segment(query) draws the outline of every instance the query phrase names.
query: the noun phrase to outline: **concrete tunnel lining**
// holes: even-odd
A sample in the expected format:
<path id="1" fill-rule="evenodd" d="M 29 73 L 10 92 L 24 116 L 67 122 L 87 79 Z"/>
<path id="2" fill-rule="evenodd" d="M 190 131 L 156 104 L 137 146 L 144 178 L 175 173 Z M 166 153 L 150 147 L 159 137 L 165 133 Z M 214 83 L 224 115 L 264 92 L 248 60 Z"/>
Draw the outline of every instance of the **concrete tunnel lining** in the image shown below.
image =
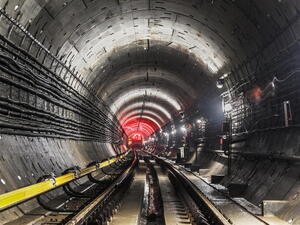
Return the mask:
<path id="1" fill-rule="evenodd" d="M 237 133 L 233 147 L 236 151 L 247 152 L 248 156 L 237 156 L 234 168 L 235 179 L 225 178 L 224 185 L 233 182 L 249 182 L 249 189 L 244 196 L 257 205 L 263 199 L 293 199 L 297 202 L 297 170 L 298 166 L 283 160 L 275 159 L 278 154 L 288 157 L 298 156 L 299 138 L 297 129 L 299 118 L 298 76 L 290 75 L 298 66 L 299 14 L 300 6 L 297 1 L 229 1 L 171 0 L 151 1 L 141 0 L 131 1 L 89 0 L 49 1 L 25 0 L 21 2 L 9 1 L 1 1 L 0 5 L 6 12 L 29 30 L 34 36 L 64 63 L 80 75 L 109 107 L 120 121 L 126 123 L 134 118 L 138 121 L 131 128 L 136 129 L 142 118 L 151 121 L 155 137 L 165 144 L 164 133 L 171 133 L 172 129 L 179 130 L 184 122 L 194 125 L 201 116 L 210 117 L 211 123 L 220 119 L 221 110 L 214 106 L 221 92 L 233 88 L 230 103 L 236 111 L 233 117 L 235 129 Z M 0 192 L 6 192 L 36 181 L 34 179 L 48 172 L 60 173 L 66 168 L 76 165 L 85 166 L 96 158 L 100 160 L 114 155 L 124 138 L 109 139 L 111 123 L 103 133 L 101 141 L 96 140 L 92 131 L 84 126 L 89 124 L 85 114 L 97 108 L 88 108 L 84 111 L 84 102 L 80 110 L 76 109 L 67 113 L 60 111 L 63 107 L 42 99 L 37 101 L 41 112 L 56 115 L 63 121 L 71 121 L 79 127 L 75 139 L 52 137 L 46 129 L 47 121 L 42 121 L 38 127 L 43 131 L 39 134 L 28 130 L 29 135 L 2 133 L 0 142 L 4 149 L 0 168 L 8 168 L 4 171 L 0 170 L 0 176 L 5 182 L 0 183 Z M 226 164 L 224 158 L 203 151 L 201 161 L 213 171 L 225 172 Z M 283 101 L 290 101 L 293 117 L 287 130 L 283 130 Z M 14 87 L 10 97 L 3 90 L 1 97 L 14 99 L 14 103 L 21 102 L 26 103 L 25 94 Z M 251 99 L 252 91 L 259 87 L 263 92 L 268 85 L 273 82 L 275 76 L 274 88 L 257 101 Z M 16 42 L 21 34 L 10 30 L 5 22 L 0 27 L 1 34 Z M 215 87 L 216 80 L 228 73 L 223 89 L 219 90 Z M 4 221 L 4 217 L 15 218 L 23 214 L 18 210 L 0 216 Z M 280 216 L 297 218 L 290 209 Z M 50 124 L 61 133 L 66 132 L 66 127 Z M 68 98 L 68 90 L 61 88 L 61 98 Z M 98 133 L 97 119 L 93 113 L 91 117 Z M 266 158 L 250 157 L 251 154 L 265 154 Z M 180 143 L 178 139 L 173 141 L 166 146 Z M 237 108 L 245 112 L 240 118 Z M 271 157 L 274 162 L 270 163 L 267 157 Z M 279 128 L 277 133 L 271 130 Z M 83 140 L 82 135 L 90 140 Z M 184 111 L 184 119 L 180 114 Z M 8 121 L 12 118 L 4 117 Z"/>

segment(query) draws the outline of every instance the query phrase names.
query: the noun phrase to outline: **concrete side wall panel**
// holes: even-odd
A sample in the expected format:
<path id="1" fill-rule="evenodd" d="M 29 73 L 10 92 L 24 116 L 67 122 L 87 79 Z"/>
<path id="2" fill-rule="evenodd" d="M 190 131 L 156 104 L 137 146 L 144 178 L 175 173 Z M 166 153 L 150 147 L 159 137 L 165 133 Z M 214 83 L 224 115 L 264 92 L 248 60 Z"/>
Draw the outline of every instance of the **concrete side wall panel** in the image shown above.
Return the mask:
<path id="1" fill-rule="evenodd" d="M 108 145 L 102 143 L 54 139 L 50 138 L 34 138 L 19 136 L 9 136 L 3 135 L 0 141 L 1 153 L 0 167 L 7 169 L 0 171 L 0 193 L 2 193 L 16 189 L 26 185 L 33 184 L 40 177 L 51 173 L 52 172 L 58 176 L 65 170 L 73 166 L 78 166 L 85 168 L 90 162 L 107 158 L 115 154 L 112 148 L 108 149 Z"/>

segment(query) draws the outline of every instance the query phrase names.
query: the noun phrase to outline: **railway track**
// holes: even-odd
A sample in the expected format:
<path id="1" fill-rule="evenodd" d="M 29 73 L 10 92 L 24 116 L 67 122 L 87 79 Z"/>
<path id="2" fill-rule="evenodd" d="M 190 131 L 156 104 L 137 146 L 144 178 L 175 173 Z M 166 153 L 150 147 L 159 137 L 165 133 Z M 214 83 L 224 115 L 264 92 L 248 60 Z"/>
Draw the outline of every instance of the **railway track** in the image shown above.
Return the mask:
<path id="1" fill-rule="evenodd" d="M 26 213 L 18 219 L 5 224 L 15 225 L 26 224 L 72 224 L 75 218 L 75 224 L 89 224 L 101 210 L 101 216 L 102 221 L 109 221 L 113 212 L 118 205 L 118 200 L 122 197 L 121 193 L 129 186 L 133 176 L 134 169 L 137 163 L 137 160 L 133 152 L 120 156 L 106 160 L 100 163 L 93 163 L 84 169 L 72 168 L 68 170 L 61 177 L 49 176 L 45 176 L 40 179 L 37 184 L 26 187 L 7 193 L 0 195 L 0 202 L 3 214 L 8 213 L 16 208 L 22 209 L 22 203 L 27 201 L 39 203 L 40 207 Z M 82 214 L 83 210 L 90 206 L 98 206 L 94 209 L 89 207 L 90 213 L 86 214 L 81 220 L 78 220 Z M 57 185 L 67 178 L 63 185 Z M 99 205 L 94 202 L 97 200 L 102 203 Z"/>
<path id="2" fill-rule="evenodd" d="M 91 202 L 80 210 L 62 220 L 59 224 L 74 225 L 88 224 L 95 225 L 111 224 L 114 225 L 120 224 L 125 225 L 131 225 L 135 224 L 142 225 L 154 225 L 195 224 L 215 224 L 211 218 L 207 219 L 204 214 L 185 190 L 185 187 L 177 180 L 176 175 L 162 164 L 159 164 L 153 159 L 145 155 L 140 159 L 136 174 L 137 177 L 126 178 L 129 172 L 133 170 L 133 167 L 129 167 L 120 178 L 122 181 L 128 179 L 126 183 L 122 182 L 117 185 L 123 187 L 118 189 L 114 188 L 117 183 L 114 183 Z M 115 189 L 115 193 L 112 193 L 112 189 Z M 106 196 L 110 196 L 108 199 Z"/>
<path id="3" fill-rule="evenodd" d="M 249 224 L 253 225 L 270 224 L 285 224 L 275 220 L 270 221 L 252 212 L 237 202 L 217 190 L 212 186 L 204 182 L 200 177 L 165 159 L 139 152 L 139 158 L 132 152 L 122 162 L 114 163 L 106 172 L 102 170 L 100 175 L 96 173 L 87 175 L 90 181 L 77 187 L 73 182 L 63 186 L 66 194 L 65 199 L 60 197 L 44 203 L 45 195 L 37 197 L 42 207 L 38 211 L 32 212 L 27 216 L 11 222 L 7 225 L 32 224 L 39 224 L 48 225 L 52 224 L 75 225 L 152 225 L 170 225 L 179 224 L 202 225 L 218 224 L 223 225 L 238 224 L 245 225 Z M 39 212 L 42 216 L 37 217 Z"/>

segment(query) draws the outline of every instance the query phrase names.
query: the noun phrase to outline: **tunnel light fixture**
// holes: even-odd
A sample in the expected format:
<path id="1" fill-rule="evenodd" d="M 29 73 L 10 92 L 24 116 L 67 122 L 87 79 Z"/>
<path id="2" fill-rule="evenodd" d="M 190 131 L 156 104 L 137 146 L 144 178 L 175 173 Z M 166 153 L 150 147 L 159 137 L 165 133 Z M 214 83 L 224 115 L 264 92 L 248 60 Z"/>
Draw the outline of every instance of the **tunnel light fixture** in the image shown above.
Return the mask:
<path id="1" fill-rule="evenodd" d="M 222 79 L 224 79 L 228 77 L 229 75 L 229 73 L 224 73 L 221 78 Z"/>
<path id="2" fill-rule="evenodd" d="M 224 87 L 225 81 L 225 77 L 226 79 L 229 75 L 229 73 L 225 73 L 220 77 L 219 78 L 216 82 L 217 89 L 218 88 L 220 89 Z"/>
<path id="3" fill-rule="evenodd" d="M 224 79 L 219 78 L 216 83 L 217 88 L 221 89 L 222 87 L 223 89 L 224 83 Z"/>
<path id="4" fill-rule="evenodd" d="M 186 132 L 186 130 L 187 130 L 185 126 L 182 126 L 181 129 L 182 132 Z"/>
<path id="5" fill-rule="evenodd" d="M 228 112 L 227 113 L 231 111 L 233 108 L 231 104 L 230 103 L 226 103 L 224 106 L 224 112 Z"/>
<path id="6" fill-rule="evenodd" d="M 270 84 L 273 89 L 275 89 L 275 84 L 273 80 Z"/>
<path id="7" fill-rule="evenodd" d="M 167 138 L 169 135 L 166 131 L 164 134 Z"/>
<path id="8" fill-rule="evenodd" d="M 204 122 L 203 119 L 197 119 L 196 123 L 200 124 Z"/>
<path id="9" fill-rule="evenodd" d="M 176 132 L 176 130 L 172 130 L 174 131 L 170 132 L 174 135 Z"/>

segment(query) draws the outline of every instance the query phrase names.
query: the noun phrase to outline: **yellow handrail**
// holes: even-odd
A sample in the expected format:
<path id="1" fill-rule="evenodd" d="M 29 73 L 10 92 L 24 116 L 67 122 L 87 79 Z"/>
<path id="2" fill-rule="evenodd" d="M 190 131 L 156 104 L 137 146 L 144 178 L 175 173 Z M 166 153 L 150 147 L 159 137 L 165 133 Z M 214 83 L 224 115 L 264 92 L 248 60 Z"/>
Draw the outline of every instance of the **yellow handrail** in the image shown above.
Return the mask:
<path id="1" fill-rule="evenodd" d="M 44 193 L 77 179 L 87 175 L 101 168 L 106 167 L 115 162 L 125 157 L 129 152 L 129 151 L 121 155 L 114 158 L 94 165 L 78 171 L 79 172 L 72 172 L 58 177 L 54 177 L 50 179 L 31 185 L 6 193 L 0 195 L 0 211 L 1 211 L 30 199 Z"/>

